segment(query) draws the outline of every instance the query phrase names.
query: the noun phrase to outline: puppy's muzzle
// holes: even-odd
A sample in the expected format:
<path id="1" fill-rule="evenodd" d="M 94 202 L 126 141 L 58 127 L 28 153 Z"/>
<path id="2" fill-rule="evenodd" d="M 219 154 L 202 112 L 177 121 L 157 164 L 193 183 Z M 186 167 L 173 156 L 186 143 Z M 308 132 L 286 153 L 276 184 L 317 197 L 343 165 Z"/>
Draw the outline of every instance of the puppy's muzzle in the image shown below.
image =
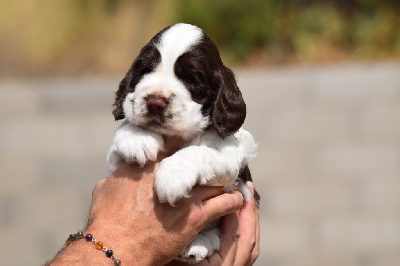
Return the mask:
<path id="1" fill-rule="evenodd" d="M 162 96 L 158 95 L 149 95 L 147 98 L 147 104 L 148 114 L 157 117 L 162 117 L 164 113 L 165 108 L 166 108 L 168 103 L 166 98 Z"/>

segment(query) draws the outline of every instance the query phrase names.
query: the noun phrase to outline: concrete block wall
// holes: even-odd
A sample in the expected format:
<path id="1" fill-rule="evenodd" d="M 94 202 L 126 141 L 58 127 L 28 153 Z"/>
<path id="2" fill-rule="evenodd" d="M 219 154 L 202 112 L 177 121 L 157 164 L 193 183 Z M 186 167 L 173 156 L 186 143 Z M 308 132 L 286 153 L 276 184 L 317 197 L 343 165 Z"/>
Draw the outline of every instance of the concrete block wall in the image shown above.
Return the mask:
<path id="1" fill-rule="evenodd" d="M 237 80 L 247 103 L 248 115 L 245 126 L 259 142 L 259 156 L 250 164 L 257 190 L 261 195 L 261 254 L 256 265 L 286 266 L 319 265 L 384 266 L 399 265 L 400 259 L 400 64 L 386 64 L 299 67 L 276 69 L 237 70 Z M 11 80 L 0 80 L 0 174 L 2 182 L 0 189 L 0 249 L 1 265 L 38 265 L 55 254 L 69 233 L 83 227 L 89 207 L 92 188 L 97 181 L 107 175 L 105 156 L 116 126 L 111 113 L 113 94 L 119 82 L 118 78 Z"/>
<path id="2" fill-rule="evenodd" d="M 260 71 L 244 72 L 239 80 L 248 104 L 249 116 L 246 125 L 260 142 L 259 157 L 251 164 L 256 184 L 262 197 L 262 255 L 256 265 L 399 265 L 400 258 L 400 65 L 381 65 L 353 66 L 281 69 L 266 72 Z"/>

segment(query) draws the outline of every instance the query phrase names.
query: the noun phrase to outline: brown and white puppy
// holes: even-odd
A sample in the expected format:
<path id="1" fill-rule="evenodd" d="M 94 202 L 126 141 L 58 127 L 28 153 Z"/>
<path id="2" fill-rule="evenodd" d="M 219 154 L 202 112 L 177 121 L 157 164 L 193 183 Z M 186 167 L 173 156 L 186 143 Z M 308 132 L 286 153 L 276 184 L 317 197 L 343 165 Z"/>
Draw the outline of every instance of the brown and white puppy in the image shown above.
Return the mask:
<path id="1" fill-rule="evenodd" d="M 154 36 L 146 46 L 144 46 L 120 84 L 116 96 L 113 113 L 116 120 L 125 119 L 116 132 L 106 160 L 111 173 L 123 162 L 136 162 L 143 166 L 147 161 L 155 161 L 159 152 L 163 149 L 165 137 L 179 137 L 185 140 L 184 147 L 162 161 L 155 177 L 155 189 L 160 202 L 167 202 L 172 205 L 183 197 L 190 197 L 190 192 L 194 185 L 217 185 L 227 187 L 235 183 L 235 179 L 252 180 L 247 165 L 256 153 L 257 145 L 250 133 L 241 128 L 246 116 L 246 106 L 235 80 L 233 72 L 222 63 L 218 50 L 212 40 L 198 27 L 186 24 L 176 24 L 165 29 Z M 200 261 L 219 249 L 219 228 L 208 228 L 199 234 L 180 254 L 181 259 L 192 262 Z M 249 192 L 242 183 L 242 192 L 245 198 L 249 198 Z"/>

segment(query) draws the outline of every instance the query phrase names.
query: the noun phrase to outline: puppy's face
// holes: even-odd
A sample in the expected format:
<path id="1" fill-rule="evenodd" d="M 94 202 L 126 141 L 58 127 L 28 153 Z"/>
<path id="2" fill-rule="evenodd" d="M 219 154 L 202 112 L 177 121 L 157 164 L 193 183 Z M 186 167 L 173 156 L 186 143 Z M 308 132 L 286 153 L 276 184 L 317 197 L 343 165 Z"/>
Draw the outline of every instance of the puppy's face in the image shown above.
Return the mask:
<path id="1" fill-rule="evenodd" d="M 194 26 L 186 24 L 176 24 L 161 31 L 143 48 L 122 81 L 116 94 L 115 108 L 113 112 L 116 120 L 124 118 L 135 125 L 149 129 L 164 135 L 189 138 L 209 127 L 214 127 L 219 135 L 223 138 L 232 134 L 240 128 L 244 121 L 246 113 L 246 108 L 232 71 L 223 65 L 218 51 L 215 45 L 207 35 L 200 29 Z"/>

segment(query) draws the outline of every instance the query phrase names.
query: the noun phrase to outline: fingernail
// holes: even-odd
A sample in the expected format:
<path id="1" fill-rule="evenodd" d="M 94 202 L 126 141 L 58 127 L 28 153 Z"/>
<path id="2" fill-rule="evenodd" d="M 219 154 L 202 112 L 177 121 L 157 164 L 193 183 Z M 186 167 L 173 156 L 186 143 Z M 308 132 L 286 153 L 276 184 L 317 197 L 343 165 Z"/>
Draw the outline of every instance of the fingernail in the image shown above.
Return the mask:
<path id="1" fill-rule="evenodd" d="M 247 180 L 246 185 L 248 188 L 251 194 L 251 196 L 254 196 L 255 187 L 253 182 L 249 181 L 248 182 Z"/>
<path id="2" fill-rule="evenodd" d="M 240 180 L 236 179 L 234 185 L 236 191 L 237 189 L 237 192 L 240 188 L 240 182 L 241 184 Z"/>

